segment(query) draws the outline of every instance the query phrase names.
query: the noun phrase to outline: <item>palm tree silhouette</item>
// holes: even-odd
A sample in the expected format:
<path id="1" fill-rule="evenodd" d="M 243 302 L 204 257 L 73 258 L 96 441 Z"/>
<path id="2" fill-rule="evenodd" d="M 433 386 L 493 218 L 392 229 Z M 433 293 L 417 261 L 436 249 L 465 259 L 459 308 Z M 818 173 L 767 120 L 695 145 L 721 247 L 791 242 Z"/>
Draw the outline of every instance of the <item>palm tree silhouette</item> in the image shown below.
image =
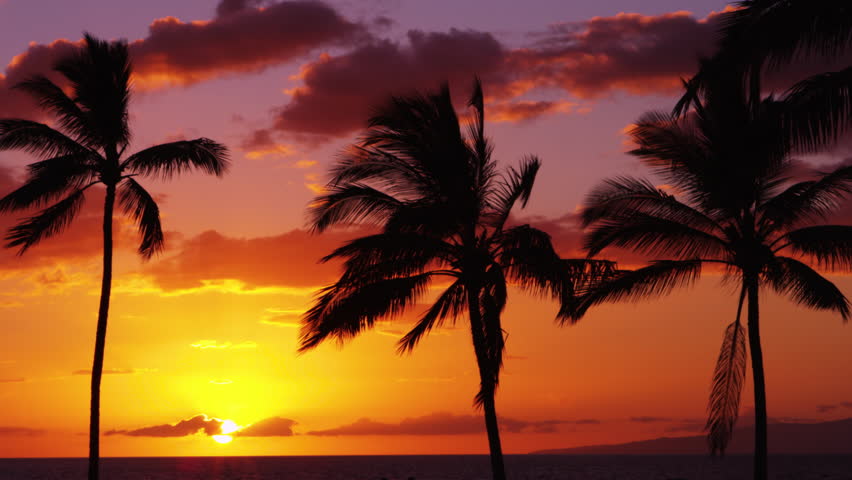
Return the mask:
<path id="1" fill-rule="evenodd" d="M 425 334 L 449 320 L 453 321 L 467 312 L 481 384 L 474 404 L 484 409 L 494 479 L 505 479 L 494 396 L 503 362 L 504 336 L 500 318 L 507 301 L 507 280 L 533 292 L 562 300 L 562 318 L 574 307 L 574 295 L 612 267 L 608 261 L 561 260 L 553 248 L 549 235 L 528 225 L 506 227 L 512 207 L 528 202 L 540 164 L 536 157 L 525 158 L 519 167 L 500 172 L 491 156 L 492 148 L 485 134 L 482 86 L 477 78 L 469 104 L 472 118 L 464 135 L 446 84 L 437 93 L 393 98 L 371 119 L 366 135 L 341 158 L 332 169 L 326 192 L 317 198 L 310 209 L 313 228 L 320 232 L 336 224 L 371 223 L 379 225 L 382 232 L 352 240 L 322 260 L 343 259 L 344 271 L 338 281 L 320 291 L 312 307 L 304 314 L 300 351 L 312 349 L 330 337 L 345 342 L 381 319 L 398 315 L 424 296 L 436 280 L 450 283 L 398 344 L 399 353 L 411 351 Z"/>
<path id="2" fill-rule="evenodd" d="M 91 402 L 88 479 L 98 479 L 100 386 L 103 364 L 112 274 L 113 238 L 113 213 L 116 197 L 122 210 L 136 222 L 142 238 L 138 251 L 147 260 L 164 246 L 158 207 L 154 199 L 133 177 L 140 176 L 159 176 L 166 178 L 194 169 L 221 177 L 229 165 L 226 147 L 206 138 L 162 144 L 122 157 L 130 141 L 128 107 L 132 69 L 126 41 L 106 42 L 85 33 L 84 44 L 78 53 L 56 63 L 54 69 L 65 77 L 70 93 L 44 76 L 35 76 L 14 87 L 33 96 L 43 108 L 55 116 L 63 132 L 41 123 L 20 119 L 0 119 L 0 149 L 20 149 L 42 159 L 28 166 L 28 177 L 23 185 L 0 200 L 0 212 L 27 210 L 53 204 L 11 228 L 6 237 L 6 247 L 18 247 L 21 254 L 45 239 L 61 233 L 73 220 L 83 204 L 86 190 L 97 184 L 103 184 L 106 191 L 103 222 L 103 271 L 91 384 Z"/>
<path id="3" fill-rule="evenodd" d="M 808 259 L 826 270 L 848 270 L 852 265 L 852 227 L 817 224 L 835 211 L 852 188 L 852 167 L 842 167 L 811 180 L 793 182 L 791 152 L 816 148 L 835 136 L 846 119 L 821 120 L 827 105 L 848 104 L 849 89 L 843 85 L 814 85 L 808 80 L 791 88 L 782 98 L 767 97 L 755 102 L 736 70 L 717 61 L 704 65 L 701 88 L 690 96 L 688 112 L 677 117 L 659 113 L 646 114 L 630 132 L 638 147 L 631 152 L 662 177 L 672 194 L 645 180 L 625 177 L 609 179 L 590 193 L 582 215 L 585 226 L 591 226 L 584 243 L 592 256 L 610 246 L 629 248 L 661 259 L 635 271 L 624 272 L 582 299 L 575 315 L 600 302 L 643 298 L 664 293 L 697 280 L 704 265 L 711 264 L 725 268 L 726 278 L 741 284 L 740 309 L 747 298 L 747 327 L 755 394 L 755 479 L 766 479 L 766 406 L 764 373 L 759 326 L 759 288 L 765 285 L 807 307 L 837 311 L 846 320 L 850 314 L 848 300 L 833 284 L 807 265 Z M 728 327 L 717 364 L 708 410 L 708 440 L 712 452 L 724 452 L 736 422 L 746 363 L 745 342 L 737 311 L 737 319 Z"/>
<path id="4" fill-rule="evenodd" d="M 713 58 L 702 61 L 702 67 L 694 77 L 684 83 L 686 91 L 672 112 L 678 116 L 687 114 L 696 103 L 697 97 L 706 97 L 720 71 L 725 71 L 727 75 L 737 76 L 748 93 L 749 105 L 752 117 L 758 117 L 763 106 L 764 76 L 796 60 L 811 58 L 835 59 L 852 47 L 852 4 L 830 0 L 745 0 L 736 3 L 737 8 L 722 14 L 719 20 L 721 24 L 719 50 Z M 848 125 L 852 107 L 852 65 L 838 71 L 820 73 L 798 83 L 786 95 L 787 100 L 794 99 L 799 107 L 786 114 L 794 151 L 811 153 L 822 150 L 834 143 L 840 134 Z M 756 404 L 755 478 L 766 478 L 767 445 L 765 409 Z M 721 367 L 728 343 L 726 338 L 719 362 Z M 728 361 L 736 357 L 729 351 Z M 710 399 L 718 395 L 715 389 Z"/>

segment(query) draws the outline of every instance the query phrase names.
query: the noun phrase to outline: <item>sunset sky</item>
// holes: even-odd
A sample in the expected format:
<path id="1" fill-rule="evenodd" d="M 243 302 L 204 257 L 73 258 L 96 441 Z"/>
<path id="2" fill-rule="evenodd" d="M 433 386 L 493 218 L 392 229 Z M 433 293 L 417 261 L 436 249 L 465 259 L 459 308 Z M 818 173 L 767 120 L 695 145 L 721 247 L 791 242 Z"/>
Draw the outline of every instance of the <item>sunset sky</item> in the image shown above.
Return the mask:
<path id="1" fill-rule="evenodd" d="M 502 165 L 512 165 L 526 154 L 540 155 L 543 164 L 531 202 L 513 221 L 530 223 L 551 233 L 562 256 L 582 256 L 575 214 L 585 194 L 601 179 L 618 174 L 646 175 L 637 161 L 624 153 L 630 146 L 624 130 L 646 110 L 672 108 L 682 78 L 695 71 L 699 55 L 712 53 L 717 16 L 727 4 L 721 0 L 516 1 L 400 0 L 281 2 L 258 0 L 77 0 L 0 0 L 0 116 L 52 121 L 11 85 L 47 69 L 88 32 L 105 39 L 128 39 L 136 71 L 131 112 L 132 150 L 178 139 L 209 137 L 229 146 L 234 166 L 224 178 L 188 175 L 166 182 L 146 178 L 144 183 L 159 199 L 167 251 L 146 263 L 135 254 L 138 239 L 129 220 L 116 221 L 116 265 L 102 390 L 101 447 L 104 456 L 487 453 L 482 415 L 472 406 L 479 380 L 465 323 L 434 332 L 411 355 L 397 356 L 395 343 L 423 306 L 339 348 L 333 342 L 297 356 L 298 320 L 318 288 L 334 281 L 339 266 L 316 261 L 359 231 L 333 231 L 316 237 L 306 230 L 305 207 L 319 190 L 338 151 L 355 140 L 375 104 L 391 95 L 434 88 L 447 79 L 461 108 L 475 74 L 483 78 L 489 132 Z M 605 306 L 591 311 L 576 327 L 555 325 L 556 303 L 512 290 L 503 321 L 508 334 L 506 363 L 496 401 L 507 453 L 700 433 L 714 364 L 725 328 L 736 312 L 735 291 L 709 274 L 695 287 L 656 301 Z M 85 456 L 87 447 L 89 384 L 100 281 L 102 193 L 93 192 L 71 230 L 17 257 L 14 250 L 0 250 L 0 457 Z M 838 315 L 803 309 L 766 291 L 761 308 L 770 420 L 817 421 L 852 417 L 852 326 L 844 326 Z M 0 197 L 16 187 L 31 156 L 20 152 L 0 152 Z M 834 151 L 805 161 L 823 170 L 852 156 L 852 142 L 842 142 Z M 798 78 L 795 67 L 771 84 L 782 88 Z M 847 295 L 852 294 L 852 277 L 830 276 Z M 743 422 L 749 422 L 751 385 L 743 392 Z M 0 227 L 5 232 L 19 216 L 1 215 Z M 624 265 L 635 265 L 639 257 L 614 254 Z M 852 208 L 840 217 L 852 220 Z"/>

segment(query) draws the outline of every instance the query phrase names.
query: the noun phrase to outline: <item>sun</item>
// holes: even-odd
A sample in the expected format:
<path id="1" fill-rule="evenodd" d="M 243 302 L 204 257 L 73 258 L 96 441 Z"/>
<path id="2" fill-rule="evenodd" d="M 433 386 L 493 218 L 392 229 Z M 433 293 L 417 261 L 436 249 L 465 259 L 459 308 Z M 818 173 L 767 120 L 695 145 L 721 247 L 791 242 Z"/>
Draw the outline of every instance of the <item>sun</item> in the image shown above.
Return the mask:
<path id="1" fill-rule="evenodd" d="M 225 444 L 229 443 L 233 440 L 233 436 L 229 434 L 236 432 L 240 428 L 233 420 L 224 420 L 220 426 L 220 430 L 221 434 L 217 435 L 212 435 L 213 440 L 221 444 Z"/>

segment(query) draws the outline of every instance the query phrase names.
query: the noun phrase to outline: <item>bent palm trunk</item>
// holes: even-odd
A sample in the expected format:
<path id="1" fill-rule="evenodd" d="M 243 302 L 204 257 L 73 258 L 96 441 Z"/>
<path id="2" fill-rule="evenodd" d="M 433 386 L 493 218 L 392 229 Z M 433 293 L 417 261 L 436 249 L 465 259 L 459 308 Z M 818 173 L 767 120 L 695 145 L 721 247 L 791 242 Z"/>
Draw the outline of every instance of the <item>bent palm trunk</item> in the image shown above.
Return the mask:
<path id="1" fill-rule="evenodd" d="M 115 185 L 107 185 L 104 208 L 103 231 L 104 242 L 102 284 L 97 326 L 95 350 L 91 378 L 91 393 L 90 414 L 88 480 L 97 480 L 99 476 L 99 422 L 100 400 L 100 385 L 102 376 L 108 313 L 110 301 L 112 269 L 112 256 L 113 244 L 112 220 L 115 197 Z"/>
<path id="2" fill-rule="evenodd" d="M 480 373 L 481 389 L 478 397 L 482 402 L 488 439 L 493 480 L 505 480 L 506 478 L 494 396 L 496 387 L 491 363 L 486 353 L 484 333 L 478 297 L 479 289 L 475 288 L 468 288 L 468 303 L 471 329 L 478 368 Z"/>
<path id="3" fill-rule="evenodd" d="M 748 296 L 748 331 L 754 387 L 755 419 L 754 479 L 755 480 L 764 480 L 768 479 L 767 462 L 767 415 L 764 370 L 759 328 L 758 280 L 756 275 L 750 275 L 746 277 Z"/>

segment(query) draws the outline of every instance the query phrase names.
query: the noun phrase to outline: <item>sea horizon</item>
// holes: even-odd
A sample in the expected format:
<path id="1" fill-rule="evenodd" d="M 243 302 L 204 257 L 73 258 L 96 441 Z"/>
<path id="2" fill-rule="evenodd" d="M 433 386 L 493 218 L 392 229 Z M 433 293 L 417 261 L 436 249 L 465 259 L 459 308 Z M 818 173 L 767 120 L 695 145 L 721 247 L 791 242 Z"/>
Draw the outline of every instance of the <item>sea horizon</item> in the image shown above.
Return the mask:
<path id="1" fill-rule="evenodd" d="M 487 480 L 490 476 L 488 454 L 457 454 L 443 455 L 429 454 L 425 455 L 324 455 L 152 457 L 103 457 L 101 464 L 102 479 L 150 480 L 205 479 L 234 480 L 238 479 L 269 480 L 281 478 L 292 480 L 412 480 Z M 631 455 L 507 454 L 505 458 L 508 477 L 517 480 L 604 480 L 608 479 L 649 480 L 748 480 L 751 476 L 751 456 L 741 454 L 719 457 L 704 455 Z M 771 465 L 769 479 L 774 480 L 848 480 L 852 467 L 852 455 L 770 455 Z M 69 480 L 85 477 L 87 460 L 81 457 L 37 458 L 0 458 L 0 479 L 30 480 L 52 479 Z"/>

